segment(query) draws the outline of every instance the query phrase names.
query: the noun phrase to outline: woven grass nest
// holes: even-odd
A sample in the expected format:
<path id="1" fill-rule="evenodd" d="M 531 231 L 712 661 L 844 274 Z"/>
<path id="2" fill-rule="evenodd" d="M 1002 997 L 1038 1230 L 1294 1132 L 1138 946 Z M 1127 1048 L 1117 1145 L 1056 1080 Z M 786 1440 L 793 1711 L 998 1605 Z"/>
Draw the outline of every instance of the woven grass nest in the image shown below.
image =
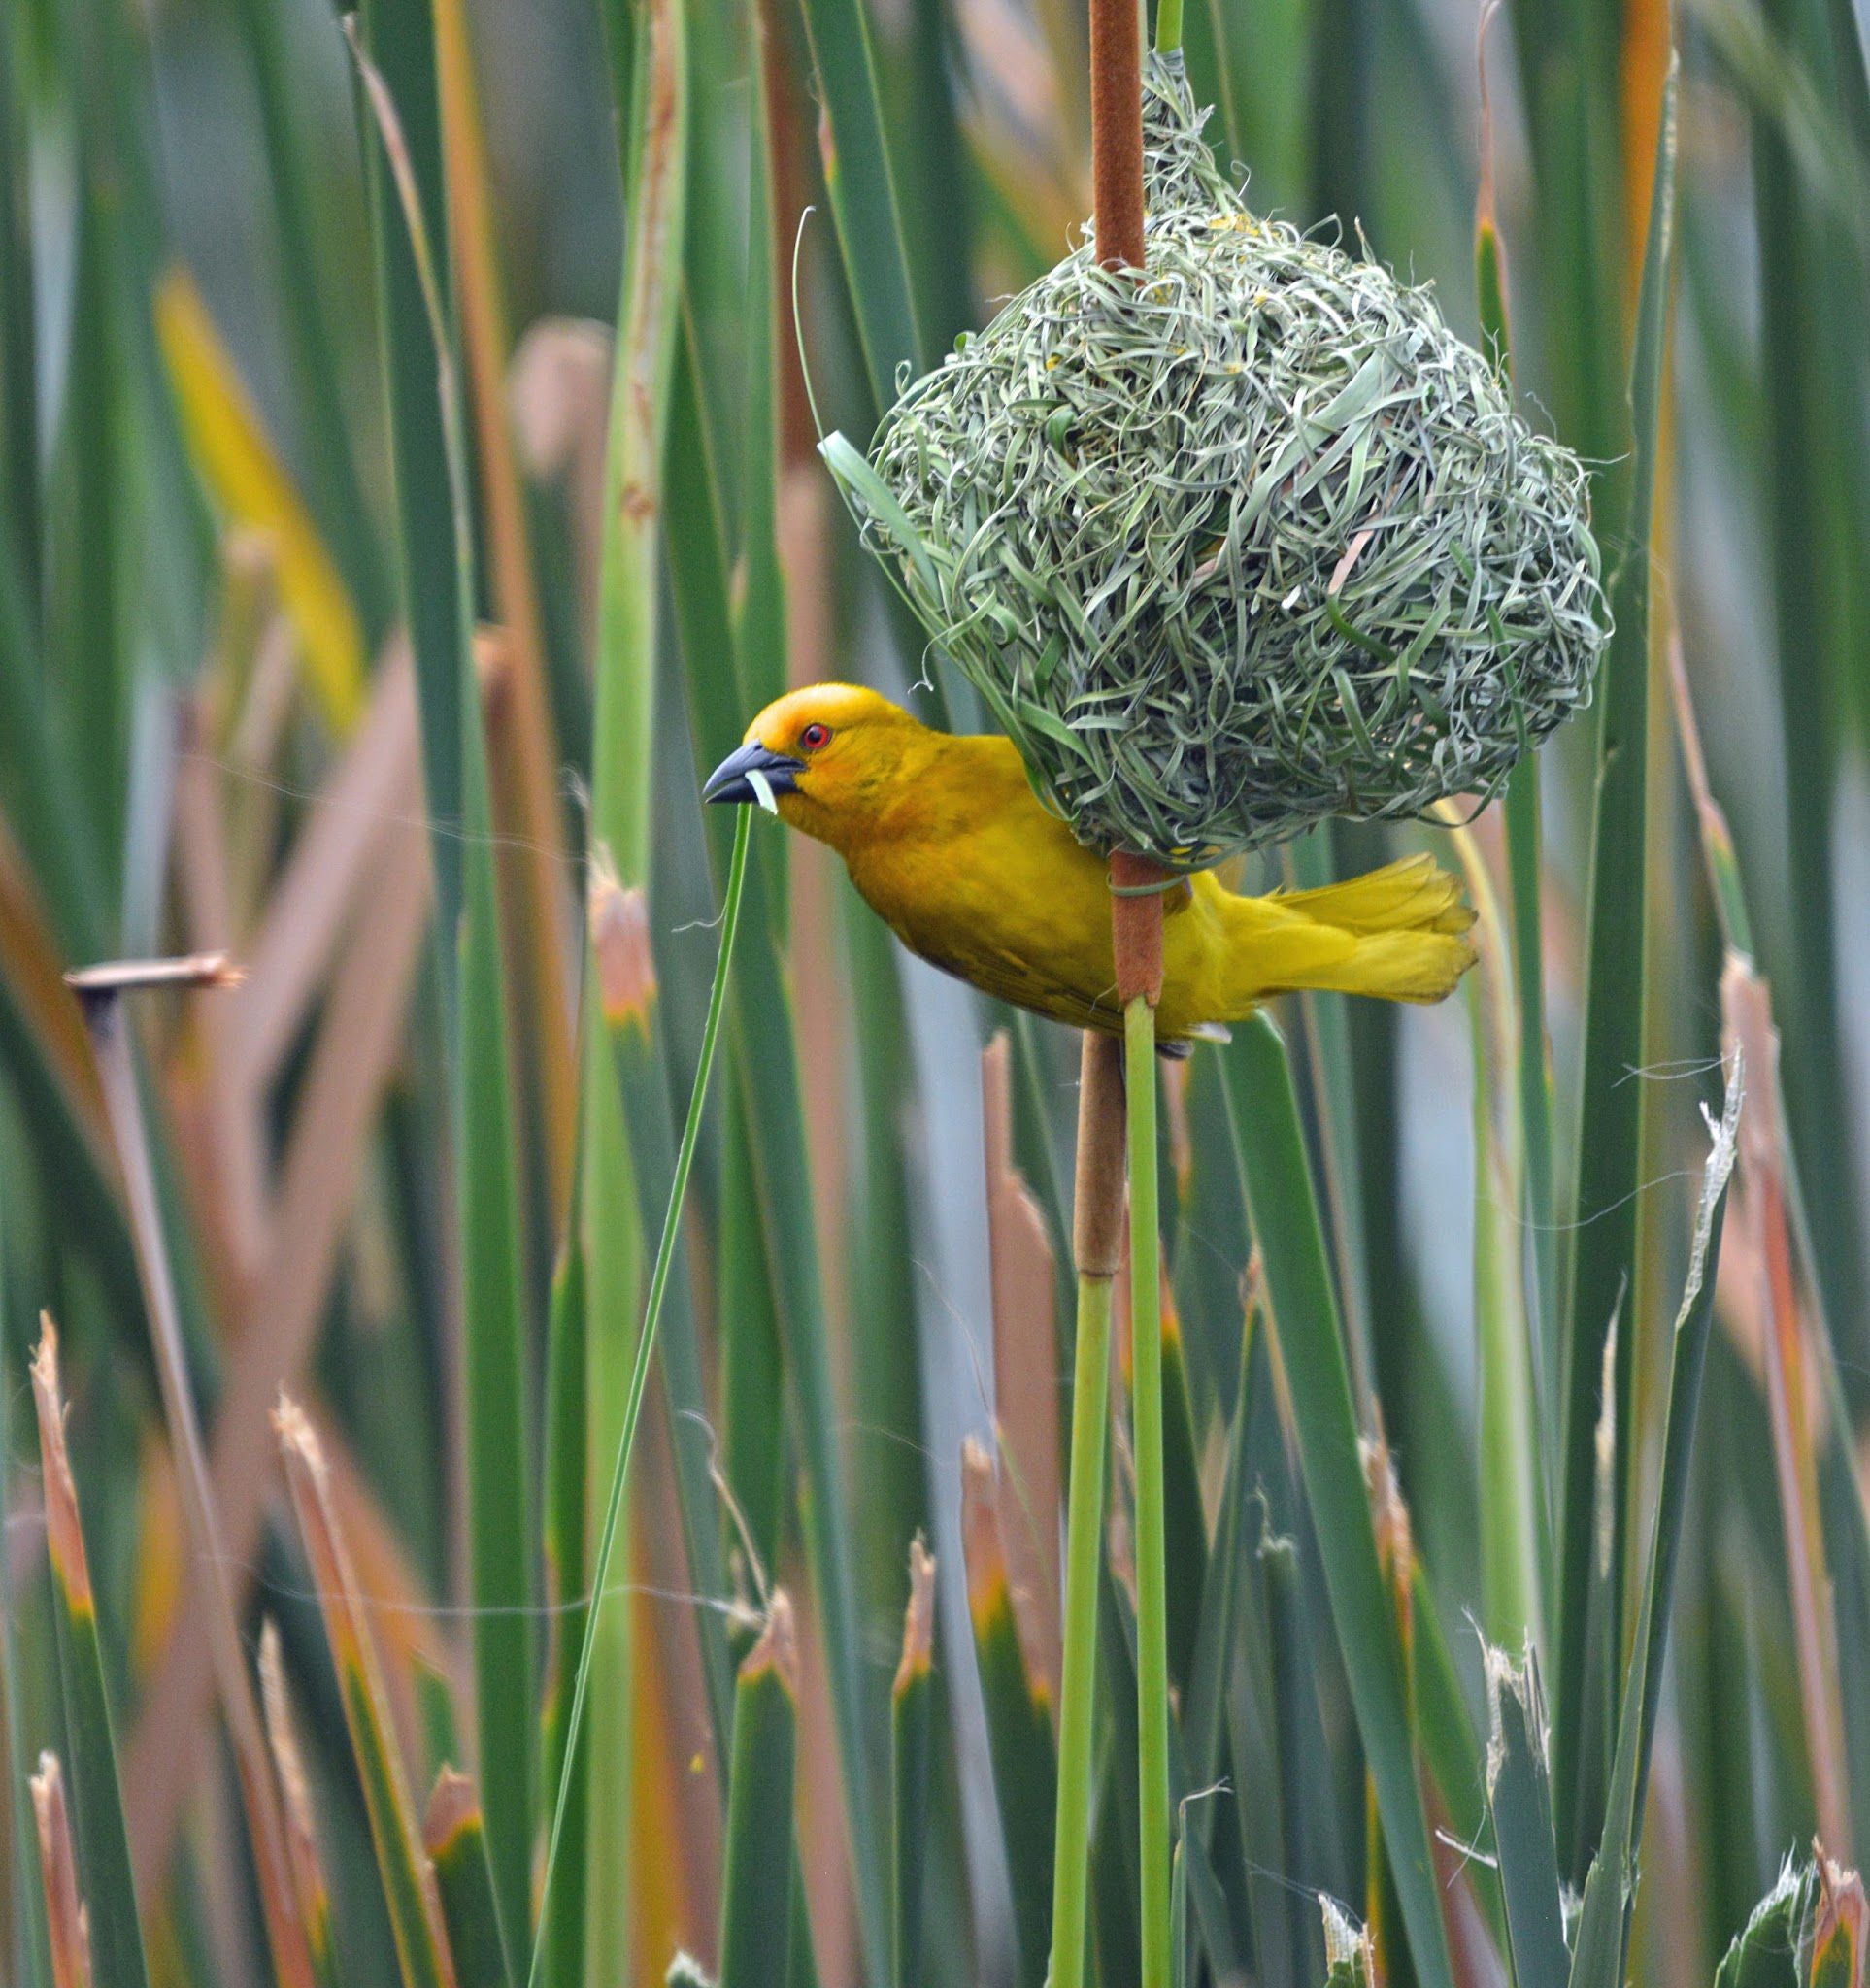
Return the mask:
<path id="1" fill-rule="evenodd" d="M 1128 849 L 1184 870 L 1281 840 L 1321 817 L 1406 818 L 1452 794 L 1490 794 L 1519 755 L 1586 703 L 1609 625 L 1582 465 L 1518 417 L 1487 361 L 1448 330 L 1430 294 L 1339 249 L 1251 215 L 1212 159 L 1180 57 L 1150 57 L 1145 80 L 1148 219 L 1145 280 L 1096 267 L 1088 240 L 905 390 L 880 428 L 869 463 L 839 436 L 824 447 L 874 549 L 892 560 L 934 645 L 959 664 L 1022 751 L 1039 792 L 1090 846 Z"/>

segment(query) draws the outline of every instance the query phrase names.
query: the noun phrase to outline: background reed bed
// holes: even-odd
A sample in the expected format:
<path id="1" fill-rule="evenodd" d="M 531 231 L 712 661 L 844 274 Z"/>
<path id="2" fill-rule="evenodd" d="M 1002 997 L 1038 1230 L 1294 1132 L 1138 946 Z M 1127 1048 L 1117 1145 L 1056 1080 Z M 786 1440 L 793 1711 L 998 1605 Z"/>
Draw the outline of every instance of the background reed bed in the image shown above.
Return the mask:
<path id="1" fill-rule="evenodd" d="M 1586 456 L 1617 632 L 1594 701 L 1490 806 L 1390 831 L 1332 823 L 1238 867 L 1243 887 L 1317 883 L 1421 845 L 1463 872 L 1481 963 L 1434 1011 L 1297 998 L 1162 1074 L 1159 1302 L 1072 1226 L 1079 1045 L 908 960 L 817 846 L 698 806 L 698 780 L 788 681 L 866 680 L 956 729 L 982 716 L 861 548 L 817 443 L 870 435 L 900 386 L 1063 253 L 1091 209 L 1087 23 L 1061 0 L 21 0 L 0 18 L 0 1484 L 5 1508 L 0 1978 L 50 1988 L 258 1982 L 1009 1988 L 1142 1982 L 1139 1664 L 1132 1318 L 1159 1321 L 1164 1618 L 1170 1975 L 1179 1988 L 1693 1988 L 1863 1983 L 1870 1806 L 1869 1145 L 1870 72 L 1855 0 L 1205 0 L 1180 25 L 1219 162 L 1251 172 L 1251 202 L 1427 282 L 1536 426 Z M 1105 1429 L 1110 1450 L 1065 1610 L 1072 1452 Z M 1058 1726 L 1087 1656 L 1097 1674 L 1084 1730 Z"/>

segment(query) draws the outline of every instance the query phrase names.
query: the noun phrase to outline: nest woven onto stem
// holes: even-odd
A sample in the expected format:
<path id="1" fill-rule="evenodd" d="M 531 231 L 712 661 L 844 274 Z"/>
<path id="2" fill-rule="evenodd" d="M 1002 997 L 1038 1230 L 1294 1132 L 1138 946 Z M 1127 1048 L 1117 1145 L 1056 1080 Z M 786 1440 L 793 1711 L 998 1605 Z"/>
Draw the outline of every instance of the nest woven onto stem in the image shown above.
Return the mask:
<path id="1" fill-rule="evenodd" d="M 1412 817 L 1453 793 L 1490 793 L 1518 755 L 1584 705 L 1609 627 L 1583 468 L 1570 452 L 1525 426 L 1486 359 L 1448 331 L 1429 293 L 1287 226 L 1255 218 L 1213 162 L 1179 56 L 1151 57 L 1144 82 L 1150 214 L 1146 274 L 1098 269 L 1088 240 L 903 393 L 880 429 L 870 466 L 836 436 L 825 447 L 875 548 L 899 562 L 907 594 L 939 648 L 954 659 L 1020 747 L 1041 793 L 1092 846 L 1127 848 L 1184 869 L 1279 840 L 1323 816 Z"/>

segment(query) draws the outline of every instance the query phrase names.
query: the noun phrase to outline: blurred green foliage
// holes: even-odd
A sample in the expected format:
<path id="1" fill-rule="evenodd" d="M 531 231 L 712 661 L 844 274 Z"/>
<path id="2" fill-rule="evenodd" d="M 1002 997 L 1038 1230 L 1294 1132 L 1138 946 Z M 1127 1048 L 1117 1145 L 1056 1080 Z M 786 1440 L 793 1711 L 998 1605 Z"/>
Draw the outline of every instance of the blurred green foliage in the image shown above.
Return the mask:
<path id="1" fill-rule="evenodd" d="M 732 839 L 697 780 L 786 680 L 849 677 L 971 723 L 974 702 L 862 556 L 815 451 L 819 426 L 864 437 L 907 370 L 1054 260 L 1088 205 L 1085 27 L 1066 0 L 373 0 L 355 24 L 367 69 L 321 0 L 17 0 L 0 17 L 0 1388 L 6 1557 L 0 1975 L 50 1988 L 62 1895 L 41 1883 L 41 1753 L 56 1755 L 98 1983 L 521 1981 L 654 1247 L 693 1096 Z M 1243 879 L 1316 882 L 1426 836 L 1479 907 L 1482 963 L 1459 1006 L 1354 1012 L 1331 996 L 1295 1003 L 1164 1077 L 1172 1905 L 1180 1980 L 1303 1988 L 1380 1975 L 1516 1987 L 1861 1979 L 1862 1892 L 1845 1868 L 1870 1845 L 1870 1407 L 1862 1085 L 1870 1041 L 1870 76 L 1853 0 L 1205 0 L 1185 19 L 1197 96 L 1252 200 L 1433 282 L 1450 319 L 1592 467 L 1620 630 L 1595 712 L 1517 775 L 1504 806 L 1462 827 L 1326 829 Z M 1035 1980 L 1056 1717 L 1060 1490 L 1074 1407 L 1068 1251 L 1076 1046 L 896 951 L 822 853 L 754 822 L 718 1062 L 671 1258 L 537 1979 L 950 1985 Z M 1138 1978 L 1134 1475 L 1114 1444 L 1099 1574 L 1089 1954 L 1102 1988 Z M 236 988 L 123 995 L 150 1150 L 126 1152 L 108 1115 L 67 970 L 117 958 L 226 951 L 248 971 Z M 48 1309 L 62 1333 L 88 1622 L 48 1536 L 26 1366 Z M 217 1705 L 206 1572 L 231 1586 L 249 1657 L 266 1637 L 272 1780 L 243 1782 Z M 211 1523 L 179 1491 L 144 1289 L 158 1242 L 172 1266 L 190 1386 L 206 1430 Z M 984 1159 L 981 1048 L 1007 1026 L 1006 1155 Z M 283 1390 L 308 1406 L 317 1494 L 301 1448 L 291 1501 L 269 1416 Z M 961 1444 L 1005 1564 L 984 1574 L 961 1530 Z M 933 1551 L 933 1609 L 909 1638 L 911 1541 Z M 1737 1164 L 1722 1084 L 1746 1050 Z"/>

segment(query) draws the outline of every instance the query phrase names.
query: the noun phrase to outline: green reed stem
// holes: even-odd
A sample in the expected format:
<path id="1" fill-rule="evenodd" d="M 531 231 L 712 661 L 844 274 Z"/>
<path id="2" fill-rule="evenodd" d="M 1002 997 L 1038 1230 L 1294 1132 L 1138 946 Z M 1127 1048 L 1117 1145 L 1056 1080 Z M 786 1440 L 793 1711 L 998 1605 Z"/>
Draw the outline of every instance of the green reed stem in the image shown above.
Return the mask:
<path id="1" fill-rule="evenodd" d="M 1132 1399 L 1135 1491 L 1142 1954 L 1142 1988 L 1169 1988 L 1171 1961 L 1171 1861 L 1163 1414 L 1154 1011 L 1147 997 L 1135 996 L 1125 1009 L 1126 1092 L 1130 1181 Z"/>
<path id="2" fill-rule="evenodd" d="M 1182 46 L 1183 33 L 1184 0 L 1159 0 L 1154 45 L 1156 53 L 1165 55 L 1178 51 Z"/>
<path id="3" fill-rule="evenodd" d="M 710 1077 L 718 1039 L 728 973 L 739 919 L 752 810 L 742 810 L 737 825 L 723 907 L 720 944 L 710 993 L 699 1058 L 678 1153 L 629 1381 L 618 1451 L 591 1575 L 591 1588 L 565 1733 L 527 1983 L 535 1988 L 540 1976 L 551 1892 L 569 1790 L 572 1786 L 597 1628 L 606 1595 L 628 1469 L 660 1312 L 671 1270 Z"/>
<path id="4" fill-rule="evenodd" d="M 1085 1975 L 1098 1591 L 1102 1553 L 1106 1432 L 1113 1279 L 1104 1274 L 1080 1273 L 1078 1286 L 1072 1435 L 1069 1471 L 1066 1586 L 1063 1635 L 1050 1988 L 1083 1988 Z"/>

